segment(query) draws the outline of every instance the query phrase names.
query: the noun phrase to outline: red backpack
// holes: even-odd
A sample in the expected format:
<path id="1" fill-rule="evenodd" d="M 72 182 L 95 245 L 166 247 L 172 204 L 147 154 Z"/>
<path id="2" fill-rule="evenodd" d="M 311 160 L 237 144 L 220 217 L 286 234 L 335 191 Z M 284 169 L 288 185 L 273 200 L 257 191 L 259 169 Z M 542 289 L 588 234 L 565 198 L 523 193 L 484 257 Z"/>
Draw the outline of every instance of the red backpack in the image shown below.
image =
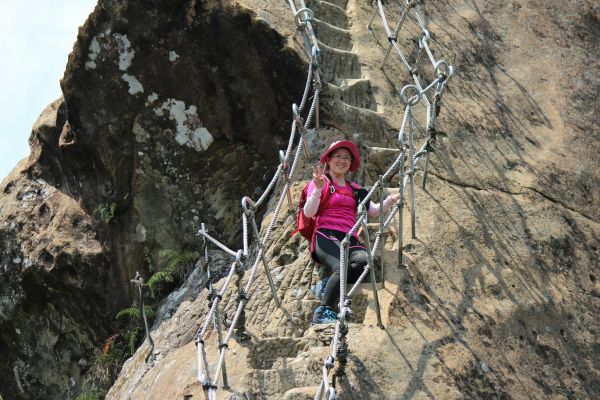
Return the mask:
<path id="1" fill-rule="evenodd" d="M 325 193 L 321 199 L 316 215 L 312 217 L 308 217 L 304 214 L 303 209 L 307 199 L 307 193 L 308 187 L 311 181 L 309 180 L 303 187 L 298 205 L 296 227 L 298 228 L 292 232 L 291 237 L 297 233 L 309 241 L 311 241 L 315 230 L 315 218 L 321 211 L 325 209 L 333 192 L 330 188 L 331 178 L 327 173 L 324 186 L 325 188 Z M 346 183 L 349 184 L 354 193 L 358 189 L 356 184 L 346 179 Z"/>

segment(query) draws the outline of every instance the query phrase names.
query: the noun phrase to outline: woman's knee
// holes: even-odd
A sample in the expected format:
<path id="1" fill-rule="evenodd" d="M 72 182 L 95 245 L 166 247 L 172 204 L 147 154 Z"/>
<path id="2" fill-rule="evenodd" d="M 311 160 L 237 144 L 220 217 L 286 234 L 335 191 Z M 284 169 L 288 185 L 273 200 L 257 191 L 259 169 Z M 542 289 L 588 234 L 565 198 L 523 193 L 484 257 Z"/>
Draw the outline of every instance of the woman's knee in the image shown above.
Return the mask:
<path id="1" fill-rule="evenodd" d="M 349 263 L 351 268 L 362 268 L 367 265 L 367 254 L 365 250 L 357 250 L 352 252 L 349 256 Z"/>

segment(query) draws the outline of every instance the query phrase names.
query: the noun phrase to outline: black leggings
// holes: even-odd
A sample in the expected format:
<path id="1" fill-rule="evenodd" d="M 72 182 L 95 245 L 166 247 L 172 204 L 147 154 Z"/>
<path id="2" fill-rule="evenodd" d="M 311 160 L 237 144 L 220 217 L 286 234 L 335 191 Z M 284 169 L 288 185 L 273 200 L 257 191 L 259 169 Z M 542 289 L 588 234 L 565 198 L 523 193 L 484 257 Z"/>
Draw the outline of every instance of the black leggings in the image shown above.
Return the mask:
<path id="1" fill-rule="evenodd" d="M 327 272 L 331 274 L 326 286 L 322 301 L 322 305 L 334 307 L 339 296 L 340 284 L 340 274 L 339 267 L 340 243 L 344 238 L 346 234 L 342 232 L 333 230 L 319 230 L 315 235 L 315 257 Z M 352 237 L 350 244 L 348 262 L 348 283 L 355 283 L 362 273 L 367 263 L 367 254 L 364 248 L 356 238 Z"/>

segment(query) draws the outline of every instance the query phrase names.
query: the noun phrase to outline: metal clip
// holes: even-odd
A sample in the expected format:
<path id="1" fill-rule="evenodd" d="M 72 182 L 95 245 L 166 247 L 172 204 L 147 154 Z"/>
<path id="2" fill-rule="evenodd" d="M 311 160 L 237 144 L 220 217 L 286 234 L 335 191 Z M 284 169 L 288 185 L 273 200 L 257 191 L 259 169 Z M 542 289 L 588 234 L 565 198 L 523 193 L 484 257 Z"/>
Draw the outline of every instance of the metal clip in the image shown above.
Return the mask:
<path id="1" fill-rule="evenodd" d="M 417 86 L 413 85 L 407 85 L 402 88 L 400 95 L 401 99 L 405 102 L 405 104 L 412 106 L 416 105 L 420 100 L 422 95 L 420 90 Z M 408 91 L 411 90 L 416 91 L 416 94 L 415 94 L 410 97 L 408 97 Z"/>
<path id="2" fill-rule="evenodd" d="M 435 74 L 443 81 L 444 81 L 453 75 L 454 71 L 454 68 L 448 64 L 448 62 L 442 59 L 435 64 L 434 69 Z"/>
<path id="3" fill-rule="evenodd" d="M 304 126 L 304 122 L 299 113 L 298 105 L 295 103 L 292 104 L 293 118 L 294 120 L 299 127 L 299 128 L 303 133 L 306 128 Z"/>
<path id="4" fill-rule="evenodd" d="M 305 7 L 298 10 L 297 11 L 294 16 L 298 27 L 305 25 L 307 21 L 311 21 L 314 17 L 314 12 L 309 8 Z M 301 19 L 302 15 L 302 14 L 306 14 L 304 20 Z"/>
<path id="5" fill-rule="evenodd" d="M 335 389 L 333 387 L 329 387 L 328 396 L 327 400 L 335 400 L 336 396 Z"/>
<path id="6" fill-rule="evenodd" d="M 283 150 L 279 150 L 279 152 L 278 154 L 282 169 L 285 172 L 287 172 L 289 168 L 289 163 L 288 165 L 287 161 L 285 157 L 285 154 Z"/>

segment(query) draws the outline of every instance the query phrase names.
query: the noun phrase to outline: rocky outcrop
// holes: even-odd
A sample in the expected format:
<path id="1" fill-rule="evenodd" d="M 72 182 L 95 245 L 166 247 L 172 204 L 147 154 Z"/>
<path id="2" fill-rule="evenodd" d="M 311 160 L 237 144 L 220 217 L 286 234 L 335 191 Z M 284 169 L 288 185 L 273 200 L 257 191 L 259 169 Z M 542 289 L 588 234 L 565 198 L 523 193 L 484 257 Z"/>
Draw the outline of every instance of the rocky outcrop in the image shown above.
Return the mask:
<path id="1" fill-rule="evenodd" d="M 597 116 L 599 11 L 591 2 L 441 2 L 422 4 L 435 53 L 451 61 L 457 70 L 443 103 L 438 136 L 426 190 L 416 192 L 417 238 L 404 243 L 404 265 L 397 265 L 397 226 L 386 236 L 384 258 L 387 269 L 386 286 L 378 291 L 385 329 L 377 328 L 373 296 L 366 285 L 353 300 L 354 320 L 350 327 L 347 375 L 339 380 L 338 393 L 344 399 L 474 398 L 594 398 L 600 396 L 597 337 L 600 290 L 597 273 L 600 262 L 599 172 Z M 255 196 L 270 177 L 289 128 L 291 103 L 300 101 L 306 60 L 287 2 L 133 1 L 101 1 L 81 32 L 62 81 L 64 98 L 50 105 L 31 132 L 32 155 L 2 182 L 0 300 L 0 394 L 6 398 L 72 398 L 79 391 L 91 350 L 108 336 L 113 311 L 131 301 L 129 281 L 137 269 L 146 275 L 155 263 L 158 249 L 175 246 L 199 249 L 194 234 L 200 222 L 233 248 L 240 248 L 240 197 Z M 332 336 L 331 327 L 311 327 L 308 321 L 317 302 L 311 291 L 320 274 L 308 258 L 306 242 L 290 236 L 294 220 L 285 203 L 267 254 L 282 306 L 274 304 L 264 272 L 260 269 L 245 315 L 250 340 L 231 341 L 226 359 L 229 389 L 219 389 L 219 398 L 313 399 Z M 317 35 L 322 45 L 321 71 L 325 78 L 320 127 L 311 139 L 312 158 L 304 161 L 298 174 L 304 179 L 320 150 L 330 141 L 344 136 L 359 141 L 364 163 L 353 179 L 369 186 L 396 155 L 395 139 L 404 108 L 398 93 L 410 79 L 400 63 L 390 58 L 384 71 L 378 69 L 388 42 L 377 21 L 372 32 L 365 29 L 373 11 L 370 4 L 341 0 L 306 2 L 314 10 Z M 152 332 L 156 346 L 153 358 L 146 343 L 125 364 L 107 399 L 204 399 L 197 377 L 195 335 L 207 311 L 206 277 L 196 270 L 186 285 L 163 304 Z M 417 31 L 411 20 L 398 43 L 414 50 Z M 214 368 L 218 350 L 216 332 L 207 339 L 209 363 Z M 214 250 L 215 274 L 232 260 Z M 237 300 L 228 295 L 221 309 L 230 318 Z M 263 227 L 272 219 L 272 203 L 263 217 Z M 400 11 L 388 6 L 392 20 L 397 21 Z M 302 184 L 294 184 L 293 195 L 297 197 Z"/>
<path id="2" fill-rule="evenodd" d="M 0 393 L 5 398 L 73 398 L 81 391 L 83 373 L 90 367 L 92 350 L 101 346 L 111 332 L 111 323 L 117 310 L 130 305 L 134 296 L 130 281 L 138 270 L 146 276 L 157 264 L 157 254 L 160 249 L 196 246 L 200 219 L 232 243 L 241 236 L 237 223 L 242 212 L 230 205 L 265 184 L 265 172 L 277 162 L 277 151 L 287 137 L 288 124 L 279 115 L 289 114 L 292 97 L 302 89 L 304 71 L 300 58 L 271 27 L 250 10 L 232 2 L 185 2 L 100 1 L 81 30 L 61 82 L 64 97 L 51 104 L 41 115 L 30 136 L 31 156 L 2 181 L 0 208 L 0 297 L 0 348 L 2 353 Z"/>
<path id="3" fill-rule="evenodd" d="M 387 235 L 385 257 L 388 273 L 385 289 L 379 291 L 385 330 L 377 328 L 372 294 L 363 287 L 354 302 L 355 322 L 350 329 L 348 375 L 340 380 L 337 392 L 343 399 L 467 398 L 582 398 L 598 396 L 600 379 L 594 337 L 597 332 L 598 285 L 595 270 L 599 263 L 597 202 L 598 160 L 595 149 L 597 133 L 591 118 L 594 108 L 585 93 L 599 85 L 587 69 L 596 48 L 598 9 L 584 2 L 558 9 L 558 3 L 505 4 L 501 2 L 439 3 L 424 5 L 436 50 L 455 63 L 457 74 L 443 105 L 437 144 L 427 191 L 417 192 L 417 238 L 404 245 L 405 265 L 397 266 L 397 230 Z M 267 254 L 277 284 L 281 308 L 272 301 L 265 275 L 260 274 L 247 310 L 246 328 L 252 337 L 248 342 L 231 343 L 227 358 L 229 389 L 219 389 L 220 398 L 313 399 L 332 332 L 309 327 L 311 310 L 317 303 L 310 291 L 319 275 L 308 259 L 305 244 L 288 237 L 294 218 L 282 215 Z M 400 64 L 390 60 L 384 72 L 377 70 L 388 42 L 377 26 L 373 33 L 364 29 L 373 9 L 359 2 L 311 2 L 323 51 L 321 67 L 326 78 L 325 122 L 316 135 L 315 148 L 338 136 L 359 138 L 366 162 L 354 179 L 370 185 L 395 156 L 394 138 L 404 109 L 397 95 L 408 77 Z M 196 300 L 182 303 L 172 320 L 154 327 L 159 339 L 157 359 L 145 365 L 146 345 L 126 365 L 107 398 L 205 398 L 196 376 L 195 332 L 207 311 L 206 293 L 200 293 Z M 215 367 L 218 341 L 215 334 L 210 337 L 209 364 Z M 408 48 L 415 48 L 411 34 L 399 39 Z M 574 81 L 583 91 L 575 100 L 571 95 Z M 224 313 L 232 313 L 235 295 L 223 307 Z"/>
<path id="4" fill-rule="evenodd" d="M 2 353 L 0 392 L 6 399 L 17 398 L 27 399 L 72 397 L 78 393 L 81 383 L 82 372 L 90 360 L 89 356 L 107 334 L 107 327 L 113 317 L 108 314 L 107 300 L 110 295 L 108 289 L 110 264 L 100 241 L 91 216 L 82 205 L 81 199 L 74 198 L 63 185 L 51 184 L 32 172 L 44 142 L 50 138 L 57 139 L 65 120 L 64 102 L 61 98 L 48 106 L 34 126 L 31 141 L 33 150 L 30 161 L 22 161 L 2 183 L 2 200 L 0 208 L 1 275 L 0 294 L 0 346 Z"/>

